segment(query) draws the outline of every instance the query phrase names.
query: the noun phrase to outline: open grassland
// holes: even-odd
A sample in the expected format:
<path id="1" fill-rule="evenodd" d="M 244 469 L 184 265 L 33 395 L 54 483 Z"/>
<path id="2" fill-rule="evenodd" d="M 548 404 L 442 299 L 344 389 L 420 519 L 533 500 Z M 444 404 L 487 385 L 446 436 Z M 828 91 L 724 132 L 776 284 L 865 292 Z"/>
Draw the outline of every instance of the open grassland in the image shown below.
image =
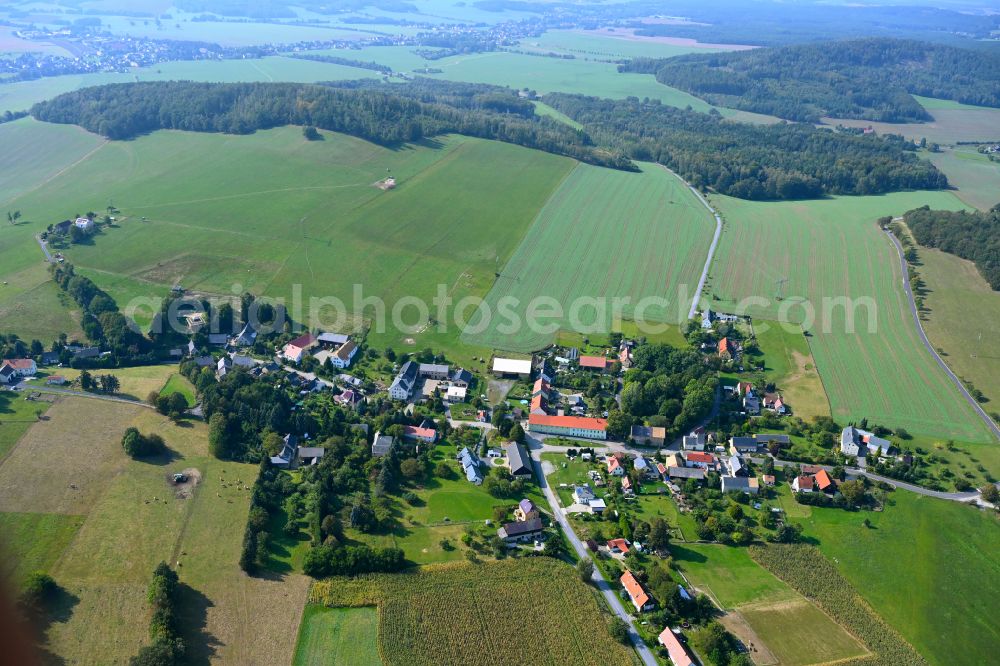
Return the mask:
<path id="1" fill-rule="evenodd" d="M 8 391 L 1 391 L 0 396 L 0 464 L 19 440 L 39 418 L 39 413 L 44 414 L 48 410 L 50 403 L 45 401 L 27 400 L 25 394 Z"/>
<path id="2" fill-rule="evenodd" d="M 330 608 L 310 603 L 305 607 L 293 664 L 297 666 L 336 666 L 343 664 L 362 666 L 381 666 L 382 662 L 379 657 L 377 636 L 378 616 L 375 608 Z"/>
<path id="3" fill-rule="evenodd" d="M 933 345 L 943 351 L 945 360 L 958 376 L 971 383 L 990 400 L 983 406 L 989 411 L 1000 411 L 1000 355 L 991 343 L 994 332 L 1000 324 L 1000 294 L 992 289 L 972 262 L 935 249 L 918 247 L 918 272 L 926 284 L 925 306 L 929 312 L 924 318 L 923 326 Z"/>
<path id="4" fill-rule="evenodd" d="M 829 402 L 809 346 L 809 339 L 802 334 L 800 327 L 757 319 L 754 323 L 754 329 L 763 358 L 766 379 L 775 383 L 784 400 L 795 414 L 805 419 L 818 415 L 830 416 Z"/>
<path id="5" fill-rule="evenodd" d="M 641 173 L 618 172 L 580 164 L 545 205 L 513 257 L 503 269 L 487 298 L 492 320 L 472 319 L 472 329 L 463 334 L 463 340 L 472 344 L 515 351 L 534 351 L 551 343 L 558 328 L 594 333 L 610 331 L 613 324 L 612 299 L 627 299 L 620 311 L 624 319 L 642 318 L 648 322 L 678 323 L 686 318 L 715 226 L 706 209 L 677 177 L 656 165 L 643 164 Z M 504 331 L 509 318 L 495 315 L 503 302 L 517 299 L 512 311 L 522 320 L 533 298 L 551 298 L 563 308 L 563 316 L 545 320 L 552 330 L 531 330 L 525 325 L 512 332 Z M 660 299 L 639 313 L 637 306 L 647 296 Z M 600 317 L 590 301 L 598 299 L 605 303 L 605 315 Z"/>
<path id="6" fill-rule="evenodd" d="M 129 303 L 120 299 L 152 283 L 151 296 L 178 283 L 198 292 L 228 295 L 241 290 L 289 299 L 301 284 L 302 317 L 307 316 L 310 297 L 335 297 L 352 310 L 355 284 L 362 285 L 362 298 L 376 296 L 387 302 L 386 313 L 402 296 L 416 296 L 429 303 L 440 286 L 455 299 L 487 292 L 497 266 L 510 256 L 543 203 L 574 164 L 571 160 L 507 144 L 453 137 L 392 151 L 342 135 L 326 134 L 324 141 L 306 142 L 298 129 L 290 127 L 243 136 L 161 132 L 132 141 L 109 143 L 41 189 L 16 201 L 38 226 L 80 210 L 103 210 L 110 198 L 123 211 L 118 226 L 66 251 L 70 260 L 101 285 L 103 275 L 118 276 L 119 304 L 125 310 Z M 376 345 L 406 346 L 406 341 L 451 352 L 458 333 L 457 327 L 402 333 L 391 326 L 369 339 Z M 0 247 L 0 267 L 18 263 L 31 249 L 33 228 L 26 225 L 9 231 L 9 241 Z M 390 170 L 400 185 L 388 192 L 372 186 Z M 316 324 L 337 325 L 334 308 L 326 308 Z M 411 325 L 418 315 L 411 307 L 402 318 Z"/>
<path id="7" fill-rule="evenodd" d="M 812 507 L 811 516 L 802 520 L 807 535 L 818 539 L 818 547 L 873 608 L 934 664 L 982 664 L 991 662 L 1000 649 L 1000 629 L 995 620 L 995 606 L 1000 590 L 1000 563 L 995 556 L 1000 545 L 1000 526 L 996 515 L 967 506 L 897 491 L 884 513 L 860 513 Z M 866 518 L 873 524 L 869 529 L 862 525 Z"/>
<path id="8" fill-rule="evenodd" d="M 170 375 L 165 385 L 158 391 L 163 394 L 169 395 L 176 392 L 182 394 L 186 399 L 189 406 L 194 406 L 196 399 L 194 387 L 187 378 L 177 372 Z"/>
<path id="9" fill-rule="evenodd" d="M 846 197 L 806 202 L 751 202 L 720 196 L 713 199 L 727 221 L 706 290 L 712 309 L 742 312 L 757 317 L 803 324 L 810 334 L 810 347 L 831 404 L 833 418 L 843 421 L 864 419 L 890 427 L 904 427 L 912 432 L 971 441 L 992 441 L 989 431 L 920 342 L 902 287 L 898 253 L 875 222 L 882 215 L 894 215 L 924 204 L 947 209 L 962 208 L 961 202 L 948 192 L 913 192 L 874 197 Z M 780 279 L 786 281 L 780 286 L 783 300 L 777 300 Z"/>
<path id="10" fill-rule="evenodd" d="M 192 663 L 202 663 L 211 658 L 234 663 L 287 663 L 291 659 L 308 583 L 301 575 L 257 580 L 243 575 L 237 564 L 249 502 L 249 488 L 257 471 L 256 466 L 215 460 L 207 454 L 207 426 L 196 422 L 177 425 L 146 408 L 83 398 L 64 398 L 50 410 L 47 420 L 34 426 L 0 468 L 0 530 L 14 537 L 4 545 L 16 576 L 31 568 L 46 568 L 66 591 L 64 607 L 48 630 L 45 648 L 68 663 L 123 663 L 148 640 L 148 606 L 145 590 L 154 565 L 163 559 L 178 569 L 181 579 L 180 623 Z M 164 436 L 169 449 L 167 456 L 141 461 L 128 460 L 120 446 L 121 434 L 128 425 Z M 190 469 L 201 480 L 185 498 L 167 481 L 171 472 Z M 44 535 L 44 553 L 34 540 L 22 538 L 36 533 Z M 252 620 L 267 616 L 268 623 Z"/>
<path id="11" fill-rule="evenodd" d="M 1000 202 L 1000 163 L 991 161 L 983 154 L 978 153 L 974 147 L 946 148 L 937 153 L 929 153 L 927 158 L 947 176 L 951 185 L 958 188 L 957 196 L 970 206 L 986 211 Z"/>
<path id="12" fill-rule="evenodd" d="M 181 390 L 186 384 L 188 393 L 193 398 L 193 388 L 185 378 L 183 384 L 178 381 L 183 378 L 176 374 L 178 366 L 174 364 L 164 365 L 130 367 L 107 370 L 92 370 L 90 374 L 113 374 L 120 380 L 120 386 L 118 396 L 144 402 L 151 391 L 160 391 L 176 375 L 177 390 Z M 75 382 L 79 380 L 80 370 L 71 368 L 50 368 L 38 374 L 38 378 L 34 383 L 44 387 L 46 381 L 45 377 L 52 375 L 59 375 L 63 377 L 69 382 Z"/>
<path id="13" fill-rule="evenodd" d="M 411 573 L 363 577 L 355 579 L 333 579 L 314 584 L 310 600 L 330 606 L 356 607 L 377 606 L 379 617 L 379 651 L 383 662 L 390 666 L 397 664 L 506 664 L 515 663 L 550 664 L 632 664 L 631 652 L 613 640 L 605 627 L 607 621 L 592 590 L 582 583 L 569 565 L 546 557 L 492 563 L 443 565 Z M 511 641 L 505 628 L 523 625 L 529 617 L 532 630 Z"/>
<path id="14" fill-rule="evenodd" d="M 794 601 L 756 604 L 740 607 L 739 613 L 783 666 L 808 666 L 812 664 L 823 664 L 865 656 L 869 653 L 857 640 L 814 605 L 801 597 Z"/>
<path id="15" fill-rule="evenodd" d="M 909 139 L 917 141 L 924 137 L 929 142 L 936 142 L 940 144 L 953 144 L 957 142 L 984 141 L 1000 141 L 1000 109 L 972 106 L 946 100 L 916 97 L 932 116 L 934 121 L 923 123 L 883 123 L 864 120 L 823 118 L 823 123 L 830 125 L 842 125 L 850 127 L 872 127 L 880 134 L 900 134 Z"/>

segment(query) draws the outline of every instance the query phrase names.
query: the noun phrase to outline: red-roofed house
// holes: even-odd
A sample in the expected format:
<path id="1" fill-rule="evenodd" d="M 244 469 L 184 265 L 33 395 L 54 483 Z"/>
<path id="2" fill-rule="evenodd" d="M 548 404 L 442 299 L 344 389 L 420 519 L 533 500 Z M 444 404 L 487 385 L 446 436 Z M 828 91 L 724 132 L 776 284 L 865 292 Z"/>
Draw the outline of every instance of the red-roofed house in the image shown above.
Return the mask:
<path id="1" fill-rule="evenodd" d="M 721 358 L 726 359 L 734 358 L 735 354 L 734 350 L 734 346 L 727 337 L 723 337 L 718 343 L 718 354 Z"/>
<path id="2" fill-rule="evenodd" d="M 623 369 L 627 369 L 631 368 L 632 364 L 632 357 L 630 348 L 627 346 L 623 346 L 619 354 L 619 361 Z"/>
<path id="3" fill-rule="evenodd" d="M 685 467 L 700 467 L 706 469 L 715 464 L 715 459 L 713 455 L 707 453 L 695 451 L 690 451 L 685 453 Z"/>
<path id="4" fill-rule="evenodd" d="M 543 379 L 539 377 L 535 382 L 533 386 L 532 396 L 536 396 L 541 395 L 547 396 L 550 390 L 550 384 Z"/>
<path id="5" fill-rule="evenodd" d="M 815 487 L 822 492 L 836 492 L 836 486 L 826 470 L 821 469 L 814 477 Z"/>
<path id="6" fill-rule="evenodd" d="M 656 469 L 658 473 L 664 480 L 667 478 L 668 470 L 667 466 L 662 463 L 657 463 Z"/>
<path id="7" fill-rule="evenodd" d="M 285 345 L 282 351 L 284 358 L 294 363 L 299 363 L 306 354 L 306 352 L 316 344 L 317 338 L 310 333 L 307 333 L 294 339 Z"/>
<path id="8" fill-rule="evenodd" d="M 437 433 L 434 429 L 406 425 L 404 429 L 403 437 L 406 439 L 423 441 L 429 443 L 434 443 L 437 437 Z"/>
<path id="9" fill-rule="evenodd" d="M 540 393 L 532 397 L 530 405 L 530 414 L 535 415 L 546 415 L 546 404 L 547 402 L 545 394 Z"/>
<path id="10" fill-rule="evenodd" d="M 608 540 L 607 545 L 609 552 L 613 555 L 624 555 L 628 553 L 630 549 L 630 544 L 628 540 L 623 538 Z"/>
<path id="11" fill-rule="evenodd" d="M 600 418 L 569 416 L 553 416 L 530 414 L 528 421 L 528 428 L 531 432 L 551 434 L 582 438 L 603 440 L 607 439 L 607 420 Z"/>
<path id="12" fill-rule="evenodd" d="M 609 457 L 607 461 L 607 470 L 609 474 L 616 476 L 623 476 L 626 470 L 617 457 Z"/>
<path id="13" fill-rule="evenodd" d="M 630 571 L 626 570 L 619 580 L 625 589 L 630 599 L 638 612 L 642 612 L 652 610 L 656 604 L 643 587 Z"/>
<path id="14" fill-rule="evenodd" d="M 580 355 L 579 360 L 579 366 L 584 369 L 597 370 L 603 372 L 607 369 L 608 361 L 605 357 L 601 356 Z"/>
<path id="15" fill-rule="evenodd" d="M 35 361 L 29 358 L 19 358 L 17 359 L 8 359 L 3 361 L 2 365 L 9 366 L 15 375 L 22 377 L 33 376 L 37 371 L 37 367 Z"/>
<path id="16" fill-rule="evenodd" d="M 791 485 L 793 492 L 812 492 L 814 487 L 814 481 L 812 476 L 802 475 L 794 479 Z"/>
<path id="17" fill-rule="evenodd" d="M 667 650 L 671 663 L 675 666 L 694 666 L 694 663 L 688 654 L 684 646 L 670 628 L 666 627 L 659 635 L 657 641 Z"/>
<path id="18" fill-rule="evenodd" d="M 625 496 L 630 496 L 634 495 L 633 485 L 629 477 L 626 476 L 622 478 L 622 486 L 623 492 Z"/>

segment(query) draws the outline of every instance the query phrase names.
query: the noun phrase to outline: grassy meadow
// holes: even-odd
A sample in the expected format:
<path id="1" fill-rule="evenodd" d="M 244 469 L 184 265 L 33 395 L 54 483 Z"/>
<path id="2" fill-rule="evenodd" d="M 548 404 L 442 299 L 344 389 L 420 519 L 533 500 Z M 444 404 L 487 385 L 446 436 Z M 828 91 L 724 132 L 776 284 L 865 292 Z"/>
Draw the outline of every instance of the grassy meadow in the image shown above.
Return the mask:
<path id="1" fill-rule="evenodd" d="M 887 133 L 900 134 L 909 139 L 917 141 L 924 137 L 929 142 L 936 142 L 940 144 L 952 144 L 959 142 L 996 141 L 1000 140 L 1000 109 L 967 105 L 956 102 L 915 96 L 917 100 L 933 116 L 933 121 L 922 123 L 884 123 L 865 120 L 823 118 L 824 124 L 866 128 L 871 126 L 879 133 Z"/>
<path id="2" fill-rule="evenodd" d="M 1000 564 L 994 555 L 1000 545 L 1000 531 L 996 515 L 967 506 L 904 492 L 893 493 L 890 507 L 879 513 L 812 508 L 809 516 L 801 520 L 807 535 L 818 540 L 818 547 L 880 615 L 894 627 L 933 664 L 988 664 L 1000 648 L 1000 628 L 993 620 L 993 609 L 1000 590 Z M 873 524 L 869 529 L 862 525 L 866 518 Z"/>
<path id="3" fill-rule="evenodd" d="M 907 192 L 875 197 L 845 197 L 803 202 L 752 202 L 719 196 L 712 199 L 727 221 L 706 290 L 712 309 L 739 311 L 762 318 L 803 324 L 810 334 L 809 344 L 832 408 L 832 417 L 841 421 L 864 419 L 890 427 L 905 427 L 910 432 L 969 441 L 991 441 L 992 435 L 921 344 L 902 289 L 898 253 L 875 223 L 880 216 L 899 214 L 921 205 L 950 209 L 962 208 L 962 203 L 949 192 Z M 853 332 L 847 307 L 834 299 L 855 298 Z M 781 287 L 783 300 L 777 300 L 778 280 L 787 280 Z M 802 302 L 811 306 L 815 321 L 809 323 L 809 310 Z"/>
<path id="4" fill-rule="evenodd" d="M 198 293 L 229 295 L 243 290 L 288 299 L 301 284 L 303 308 L 290 311 L 297 319 L 306 316 L 309 297 L 336 297 L 351 309 L 355 284 L 363 285 L 362 297 L 385 298 L 388 314 L 399 297 L 416 296 L 430 303 L 439 285 L 456 301 L 465 296 L 486 294 L 496 268 L 511 255 L 538 211 L 573 165 L 572 160 L 497 142 L 451 137 L 391 150 L 342 135 L 326 134 L 324 141 L 306 142 L 298 128 L 290 127 L 243 136 L 162 132 L 127 142 L 110 142 L 39 189 L 13 201 L 33 223 L 12 227 L 0 240 L 0 269 L 18 269 L 35 251 L 33 233 L 77 211 L 103 210 L 110 199 L 123 212 L 118 222 L 89 241 L 66 250 L 67 258 L 102 285 L 106 280 L 123 310 L 134 297 L 158 296 L 177 282 Z M 401 332 L 390 327 L 369 337 L 377 346 L 432 346 L 453 353 L 458 327 Z M 387 193 L 373 185 L 390 171 L 400 185 Z M 41 123 L 22 121 L 10 125 L 35 132 Z M 338 324 L 329 307 L 321 313 L 327 327 Z M 401 318 L 411 325 L 417 316 L 412 307 Z"/>
<path id="5" fill-rule="evenodd" d="M 918 271 L 926 284 L 925 306 L 929 312 L 924 318 L 923 325 L 931 343 L 944 352 L 944 358 L 955 373 L 981 391 L 990 400 L 983 407 L 989 411 L 1000 411 L 1000 356 L 991 347 L 991 334 L 1000 324 L 1000 294 L 992 289 L 972 262 L 935 249 L 918 247 L 919 264 Z"/>
<path id="6" fill-rule="evenodd" d="M 790 324 L 756 319 L 753 324 L 765 369 L 764 374 L 768 381 L 774 382 L 783 398 L 795 415 L 808 419 L 814 416 L 830 416 L 830 405 L 809 346 L 809 339 L 804 336 L 800 327 Z"/>
<path id="7" fill-rule="evenodd" d="M 639 314 L 649 322 L 678 323 L 685 319 L 715 227 L 711 215 L 677 177 L 656 165 L 643 164 L 641 173 L 611 171 L 581 164 L 574 170 L 544 206 L 511 260 L 504 266 L 486 300 L 491 312 L 495 314 L 506 298 L 518 300 L 511 310 L 523 320 L 530 301 L 541 296 L 553 299 L 564 308 L 563 316 L 545 319 L 550 331 L 533 331 L 524 326 L 510 334 L 503 330 L 510 319 L 501 313 L 490 320 L 474 319 L 461 339 L 471 344 L 514 351 L 534 351 L 551 343 L 558 327 L 585 333 L 607 332 L 611 323 L 611 298 L 629 298 L 621 313 L 628 320 Z M 592 306 L 581 301 L 576 312 L 571 308 L 575 298 L 608 298 L 606 316 L 601 318 Z M 646 296 L 666 300 L 637 313 L 636 306 Z"/>
<path id="8" fill-rule="evenodd" d="M 199 422 L 176 424 L 144 407 L 82 398 L 62 398 L 49 411 L 45 420 L 32 427 L 0 466 L 0 528 L 7 557 L 5 569 L 18 578 L 35 569 L 46 569 L 65 591 L 57 619 L 47 628 L 45 649 L 70 663 L 123 663 L 148 641 L 147 585 L 154 566 L 163 559 L 177 569 L 181 579 L 181 632 L 194 664 L 212 658 L 239 663 L 257 659 L 267 663 L 290 662 L 308 585 L 304 577 L 293 575 L 260 580 L 244 576 L 237 564 L 249 502 L 249 489 L 257 470 L 256 466 L 215 460 L 207 452 L 207 427 Z M 130 425 L 164 436 L 170 454 L 145 461 L 128 460 L 120 446 L 121 432 Z M 187 498 L 178 497 L 167 479 L 172 472 L 184 469 L 201 477 Z M 266 616 L 272 621 L 264 623 L 247 622 L 247 618 Z"/>
<path id="9" fill-rule="evenodd" d="M 460 563 L 430 567 L 411 573 L 322 581 L 313 586 L 310 601 L 334 607 L 378 607 L 378 640 L 380 656 L 386 665 L 405 664 L 460 663 L 469 665 L 523 663 L 625 664 L 633 662 L 631 651 L 613 640 L 605 627 L 607 620 L 594 591 L 581 582 L 570 565 L 548 558 L 530 558 L 522 560 L 475 564 Z M 530 626 L 518 640 L 510 640 L 509 631 L 528 622 Z"/>
<path id="10" fill-rule="evenodd" d="M 957 196 L 968 205 L 981 210 L 988 210 L 1000 201 L 1000 163 L 991 161 L 983 154 L 978 153 L 974 147 L 963 146 L 954 148 L 946 148 L 938 153 L 928 153 L 927 158 L 947 176 L 951 185 L 957 188 Z"/>

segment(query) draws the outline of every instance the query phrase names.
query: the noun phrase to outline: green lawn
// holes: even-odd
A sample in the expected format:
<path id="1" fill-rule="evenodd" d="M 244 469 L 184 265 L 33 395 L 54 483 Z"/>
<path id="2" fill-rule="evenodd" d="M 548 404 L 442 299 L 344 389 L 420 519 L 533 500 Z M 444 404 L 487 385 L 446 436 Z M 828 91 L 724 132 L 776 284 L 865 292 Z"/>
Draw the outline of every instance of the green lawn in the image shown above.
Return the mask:
<path id="1" fill-rule="evenodd" d="M 452 419 L 457 420 L 473 421 L 477 419 L 478 410 L 473 405 L 466 403 L 456 403 L 450 405 L 450 411 Z"/>
<path id="2" fill-rule="evenodd" d="M 190 408 L 193 407 L 196 401 L 195 389 L 188 379 L 179 373 L 171 374 L 166 383 L 160 391 L 161 394 L 169 395 L 176 392 L 183 394 Z"/>
<path id="3" fill-rule="evenodd" d="M 385 299 L 388 320 L 399 297 L 417 296 L 429 304 L 440 285 L 456 302 L 469 295 L 484 295 L 494 280 L 494 271 L 512 254 L 540 208 L 575 163 L 568 159 L 507 144 L 451 136 L 394 151 L 342 135 L 326 134 L 324 141 L 306 142 L 297 128 L 288 127 L 245 136 L 160 132 L 128 142 L 110 142 L 45 185 L 12 201 L 33 223 L 6 230 L 0 246 L 0 275 L 42 259 L 31 235 L 46 225 L 79 211 L 103 210 L 111 199 L 123 212 L 118 226 L 66 251 L 70 260 L 101 285 L 106 276 L 119 298 L 155 297 L 177 282 L 198 292 L 230 295 L 234 289 L 290 299 L 294 285 L 302 285 L 302 318 L 308 317 L 309 298 L 337 298 L 353 311 L 357 283 L 362 289 L 357 305 L 377 309 L 361 300 L 375 296 Z M 405 334 L 389 322 L 383 332 L 374 329 L 368 341 L 376 346 L 430 346 L 449 353 L 452 361 L 466 363 L 485 350 L 457 347 L 458 325 Z M 391 169 L 400 186 L 386 193 L 372 185 Z M 11 125 L 55 130 L 52 141 L 63 135 L 63 127 L 22 121 Z M 333 325 L 335 312 L 321 309 L 314 325 Z M 416 317 L 411 308 L 401 317 L 407 325 Z"/>
<path id="4" fill-rule="evenodd" d="M 844 197 L 804 202 L 752 202 L 720 196 L 712 197 L 727 221 L 706 290 L 713 309 L 743 311 L 757 318 L 803 323 L 810 333 L 810 347 L 831 404 L 833 418 L 841 421 L 867 419 L 889 427 L 902 426 L 912 432 L 971 441 L 990 441 L 991 435 L 920 342 L 902 290 L 898 253 L 874 222 L 879 216 L 900 214 L 919 205 L 953 209 L 963 206 L 950 192 L 909 192 L 876 197 Z M 782 300 L 777 300 L 777 286 L 782 279 Z M 854 312 L 852 328 L 847 304 Z M 816 313 L 810 324 L 809 312 Z"/>
<path id="5" fill-rule="evenodd" d="M 293 664 L 294 666 L 319 665 L 337 666 L 341 664 L 349 664 L 361 666 L 380 666 L 382 662 L 379 656 L 378 643 L 378 614 L 376 608 L 331 608 L 309 603 L 304 609 Z"/>
<path id="6" fill-rule="evenodd" d="M 550 345 L 559 327 L 587 334 L 613 331 L 616 308 L 623 319 L 644 319 L 648 325 L 660 322 L 677 323 L 685 320 L 714 230 L 714 222 L 705 208 L 678 178 L 656 165 L 643 164 L 641 173 L 613 171 L 581 164 L 571 173 L 545 205 L 512 258 L 503 269 L 486 299 L 492 319 L 476 318 L 461 338 L 470 344 L 515 351 L 530 351 Z M 536 327 L 524 324 L 532 303 L 539 307 Z M 547 303 L 561 307 L 562 313 L 554 312 Z M 514 317 L 505 315 L 505 301 Z M 509 325 L 515 318 L 521 325 Z"/>
<path id="7" fill-rule="evenodd" d="M 707 593 L 725 608 L 730 609 L 752 602 L 775 602 L 795 599 L 799 596 L 784 583 L 754 562 L 743 548 L 709 544 L 684 544 L 672 543 L 671 555 L 694 586 Z"/>
<path id="8" fill-rule="evenodd" d="M 991 662 L 1000 649 L 1000 626 L 995 621 L 995 602 L 1000 594 L 1000 561 L 995 557 L 1000 545 L 1000 528 L 996 515 L 962 505 L 903 492 L 892 493 L 893 504 L 882 513 L 853 513 L 830 509 L 812 508 L 811 517 L 802 520 L 808 536 L 817 538 L 819 548 L 884 619 L 892 625 L 933 663 L 982 664 Z M 874 525 L 870 529 L 861 524 L 866 517 Z"/>

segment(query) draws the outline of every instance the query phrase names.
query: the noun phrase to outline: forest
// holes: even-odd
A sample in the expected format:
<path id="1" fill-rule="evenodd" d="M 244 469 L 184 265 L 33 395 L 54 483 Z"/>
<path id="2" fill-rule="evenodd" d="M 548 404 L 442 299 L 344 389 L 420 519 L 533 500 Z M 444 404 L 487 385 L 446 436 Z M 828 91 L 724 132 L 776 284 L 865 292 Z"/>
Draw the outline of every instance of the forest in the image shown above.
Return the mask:
<path id="1" fill-rule="evenodd" d="M 123 140 L 161 129 L 242 134 L 285 125 L 304 125 L 348 134 L 382 145 L 397 145 L 449 133 L 492 139 L 565 155 L 596 165 L 629 170 L 637 169 L 626 157 L 593 147 L 586 135 L 552 119 L 529 114 L 515 92 L 495 87 L 472 96 L 462 108 L 439 101 L 428 86 L 418 99 L 380 90 L 288 83 L 234 83 L 140 82 L 93 87 L 67 93 L 33 106 L 31 113 L 36 119 L 48 122 L 79 125 L 90 131 L 112 139 Z M 481 104 L 471 103 L 478 94 Z"/>
<path id="2" fill-rule="evenodd" d="M 945 188 L 947 177 L 928 162 L 917 157 L 914 144 L 897 136 L 860 135 L 801 124 L 755 125 L 727 121 L 715 110 L 707 114 L 661 105 L 658 100 L 607 100 L 576 95 L 550 94 L 543 97 L 545 102 L 583 125 L 585 131 L 599 144 L 623 152 L 633 159 L 663 163 L 698 188 L 711 188 L 726 195 L 755 200 L 815 198 L 834 194 L 865 195 L 904 190 Z"/>
<path id="3" fill-rule="evenodd" d="M 702 97 L 713 104 L 772 115 L 800 122 L 817 122 L 823 117 L 853 118 L 884 122 L 921 122 L 934 120 L 911 95 L 946 99 L 979 106 L 1000 107 L 1000 56 L 919 41 L 873 38 L 724 53 L 687 55 L 666 59 L 637 59 L 619 66 L 621 72 L 654 73 L 658 81 Z"/>
<path id="4" fill-rule="evenodd" d="M 975 211 L 944 211 L 932 210 L 926 206 L 905 213 L 904 220 L 917 242 L 926 247 L 936 248 L 974 262 L 980 272 L 994 290 L 1000 290 L 1000 203 L 987 212 Z"/>

